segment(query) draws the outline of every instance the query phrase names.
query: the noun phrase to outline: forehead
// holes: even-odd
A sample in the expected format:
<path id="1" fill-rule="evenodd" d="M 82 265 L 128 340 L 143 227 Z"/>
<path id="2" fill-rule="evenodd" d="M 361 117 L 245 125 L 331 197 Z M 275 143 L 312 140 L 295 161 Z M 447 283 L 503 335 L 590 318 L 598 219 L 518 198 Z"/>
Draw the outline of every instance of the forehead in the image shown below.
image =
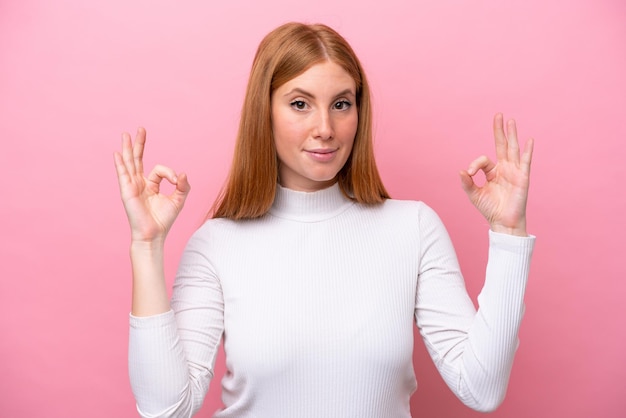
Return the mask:
<path id="1" fill-rule="evenodd" d="M 338 91 L 350 90 L 355 95 L 356 83 L 350 74 L 337 64 L 331 61 L 326 61 L 314 65 L 308 68 L 305 72 L 290 80 L 277 89 L 277 92 L 288 92 L 294 89 L 303 89 L 320 95 L 325 93 L 332 94 Z"/>

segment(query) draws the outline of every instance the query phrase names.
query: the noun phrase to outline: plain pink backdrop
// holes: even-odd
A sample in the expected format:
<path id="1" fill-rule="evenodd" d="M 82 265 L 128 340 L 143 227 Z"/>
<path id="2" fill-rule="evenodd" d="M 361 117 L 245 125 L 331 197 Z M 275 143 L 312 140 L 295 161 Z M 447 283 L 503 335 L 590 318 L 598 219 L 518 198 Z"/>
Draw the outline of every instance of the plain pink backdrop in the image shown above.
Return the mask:
<path id="1" fill-rule="evenodd" d="M 106 1 L 0 1 L 0 167 L 3 173 L 0 200 L 0 417 L 136 417 L 127 375 L 127 338 L 130 301 L 129 233 L 117 188 L 112 153 L 119 148 L 121 132 L 143 125 L 148 129 L 147 166 L 159 162 L 187 172 L 193 187 L 184 212 L 169 236 L 166 272 L 171 284 L 183 245 L 200 223 L 226 177 L 247 76 L 256 46 L 267 32 L 285 21 L 325 22 L 337 29 L 349 40 L 363 61 L 374 92 L 377 158 L 383 178 L 393 197 L 427 201 L 442 217 L 454 240 L 472 298 L 481 289 L 486 258 L 487 225 L 466 200 L 456 173 L 479 154 L 493 155 L 491 119 L 496 110 L 517 119 L 521 138 L 536 138 L 529 209 L 529 228 L 538 238 L 526 300 L 527 308 L 507 398 L 494 417 L 623 417 L 626 410 L 625 266 L 626 84 L 626 7 L 621 0 L 557 1 L 327 1 L 132 1 Z M 419 386 L 411 405 L 415 417 L 482 417 L 461 405 L 443 384 L 418 337 L 414 360 Z M 214 381 L 200 416 L 210 417 L 219 404 L 219 381 Z"/>

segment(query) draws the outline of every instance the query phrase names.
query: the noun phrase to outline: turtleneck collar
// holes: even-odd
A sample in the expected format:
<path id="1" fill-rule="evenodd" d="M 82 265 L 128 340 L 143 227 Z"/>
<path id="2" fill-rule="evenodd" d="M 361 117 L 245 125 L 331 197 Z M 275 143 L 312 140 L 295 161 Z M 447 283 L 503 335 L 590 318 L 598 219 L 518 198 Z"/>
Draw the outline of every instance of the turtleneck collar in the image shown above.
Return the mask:
<path id="1" fill-rule="evenodd" d="M 338 183 L 335 184 L 325 189 L 313 192 L 306 192 L 296 191 L 277 185 L 276 195 L 272 206 L 269 211 L 270 214 L 277 217 L 300 222 L 318 222 L 326 220 L 338 215 L 354 204 L 354 202 L 343 195 Z"/>

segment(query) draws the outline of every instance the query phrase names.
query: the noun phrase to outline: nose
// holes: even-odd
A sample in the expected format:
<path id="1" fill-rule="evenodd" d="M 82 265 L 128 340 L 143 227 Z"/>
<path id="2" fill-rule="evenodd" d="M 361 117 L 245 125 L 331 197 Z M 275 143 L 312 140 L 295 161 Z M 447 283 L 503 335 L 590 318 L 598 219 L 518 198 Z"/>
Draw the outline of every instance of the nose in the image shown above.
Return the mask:
<path id="1" fill-rule="evenodd" d="M 327 140 L 332 139 L 334 136 L 333 122 L 330 114 L 328 110 L 322 110 L 318 112 L 315 122 L 314 130 L 313 134 L 316 139 Z"/>

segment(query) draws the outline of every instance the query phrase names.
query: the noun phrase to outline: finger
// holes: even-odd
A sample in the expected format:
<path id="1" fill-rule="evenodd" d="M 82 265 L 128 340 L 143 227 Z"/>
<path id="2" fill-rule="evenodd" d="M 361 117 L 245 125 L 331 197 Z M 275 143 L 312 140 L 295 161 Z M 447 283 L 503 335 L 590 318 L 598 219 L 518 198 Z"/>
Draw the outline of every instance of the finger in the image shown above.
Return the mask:
<path id="1" fill-rule="evenodd" d="M 489 172 L 495 168 L 496 164 L 487 157 L 483 155 L 479 157 L 470 163 L 468 167 L 467 172 L 470 176 L 473 176 L 481 170 L 487 174 Z"/>
<path id="2" fill-rule="evenodd" d="M 497 113 L 494 117 L 493 126 L 494 135 L 496 151 L 497 161 L 503 161 L 507 159 L 507 148 L 508 148 L 506 135 L 505 134 L 503 124 L 503 116 L 501 113 Z"/>
<path id="3" fill-rule="evenodd" d="M 122 158 L 127 170 L 129 176 L 135 175 L 136 171 L 133 156 L 131 136 L 128 133 L 124 132 L 122 135 Z"/>
<path id="4" fill-rule="evenodd" d="M 507 154 L 509 161 L 518 164 L 520 160 L 519 153 L 519 145 L 517 137 L 516 122 L 512 119 L 507 122 L 507 138 L 508 145 Z"/>
<path id="5" fill-rule="evenodd" d="M 160 184 L 163 179 L 167 179 L 170 183 L 176 185 L 178 180 L 176 174 L 174 170 L 168 167 L 161 165 L 156 165 L 149 174 L 147 180 L 157 185 Z"/>
<path id="6" fill-rule="evenodd" d="M 520 163 L 522 171 L 529 175 L 531 166 L 533 150 L 534 146 L 534 139 L 530 138 L 525 144 L 523 154 L 522 154 Z"/>
<path id="7" fill-rule="evenodd" d="M 122 186 L 122 184 L 128 181 L 128 172 L 124 163 L 122 156 L 119 152 L 114 152 L 114 158 L 115 166 L 119 184 Z"/>
<path id="8" fill-rule="evenodd" d="M 143 127 L 139 127 L 136 135 L 135 140 L 133 147 L 133 158 L 137 173 L 143 174 L 143 153 L 145 145 L 146 137 L 146 132 Z"/>

